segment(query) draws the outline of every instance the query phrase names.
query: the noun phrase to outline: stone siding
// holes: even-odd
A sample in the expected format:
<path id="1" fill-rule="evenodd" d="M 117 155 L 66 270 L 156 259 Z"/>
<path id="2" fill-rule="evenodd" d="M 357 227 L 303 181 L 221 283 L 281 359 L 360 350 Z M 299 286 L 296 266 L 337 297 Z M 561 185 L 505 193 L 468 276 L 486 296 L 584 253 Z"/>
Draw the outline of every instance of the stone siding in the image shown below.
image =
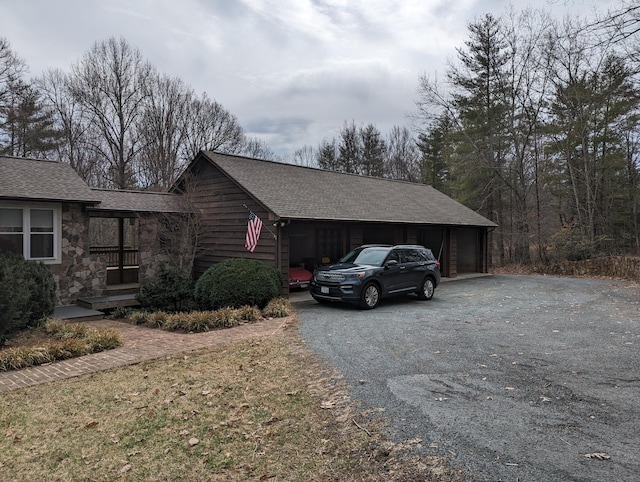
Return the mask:
<path id="1" fill-rule="evenodd" d="M 106 287 L 106 263 L 98 256 L 89 253 L 89 217 L 82 209 L 80 204 L 63 203 L 62 208 L 62 235 L 61 246 L 62 256 L 61 263 L 49 265 L 55 279 L 57 289 L 56 293 L 58 304 L 66 305 L 74 303 L 78 298 L 102 295 Z"/>
<path id="2" fill-rule="evenodd" d="M 156 216 L 148 214 L 144 214 L 139 216 L 139 281 L 141 286 L 156 280 L 160 264 L 164 263 L 170 265 L 170 260 L 168 256 L 163 253 L 160 241 L 161 237 L 160 228 L 160 224 Z"/>

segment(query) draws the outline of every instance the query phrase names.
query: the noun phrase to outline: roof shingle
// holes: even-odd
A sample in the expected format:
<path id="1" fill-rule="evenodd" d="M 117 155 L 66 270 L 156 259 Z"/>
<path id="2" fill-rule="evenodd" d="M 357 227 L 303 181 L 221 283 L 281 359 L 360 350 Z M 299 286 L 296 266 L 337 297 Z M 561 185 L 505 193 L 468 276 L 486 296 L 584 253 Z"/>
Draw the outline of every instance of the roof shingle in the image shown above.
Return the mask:
<path id="1" fill-rule="evenodd" d="M 92 193 L 101 203 L 92 208 L 93 211 L 147 212 L 148 213 L 174 213 L 185 212 L 185 207 L 180 195 L 176 194 L 144 191 L 109 190 L 105 189 L 91 189 Z"/>
<path id="2" fill-rule="evenodd" d="M 401 223 L 492 227 L 496 224 L 428 185 L 380 178 L 367 177 L 224 154 L 209 151 L 202 154 L 211 162 L 236 181 L 239 185 L 280 218 L 346 221 L 387 222 Z"/>
<path id="3" fill-rule="evenodd" d="M 10 157 L 0 157 L 0 198 L 18 200 L 69 201 L 88 203 L 94 203 L 99 201 L 88 186 L 69 164 L 52 161 Z"/>

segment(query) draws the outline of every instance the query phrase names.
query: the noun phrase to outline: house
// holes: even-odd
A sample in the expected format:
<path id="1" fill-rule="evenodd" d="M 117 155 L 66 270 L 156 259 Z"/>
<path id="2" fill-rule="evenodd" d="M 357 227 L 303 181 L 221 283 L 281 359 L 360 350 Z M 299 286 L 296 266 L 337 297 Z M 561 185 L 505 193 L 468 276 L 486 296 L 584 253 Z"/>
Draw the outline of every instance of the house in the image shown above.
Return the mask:
<path id="1" fill-rule="evenodd" d="M 50 267 L 56 281 L 58 303 L 63 304 L 75 303 L 79 298 L 100 296 L 127 285 L 137 289 L 139 281 L 143 283 L 154 278 L 158 264 L 164 259 L 158 235 L 160 216 L 181 212 L 180 197 L 174 194 L 91 189 L 77 174 L 69 164 L 50 161 L 0 156 L 0 252 L 11 251 L 21 254 L 26 258 L 41 261 Z"/>
<path id="2" fill-rule="evenodd" d="M 184 265 L 200 276 L 211 265 L 232 257 L 244 257 L 258 259 L 280 270 L 286 280 L 290 266 L 303 266 L 310 270 L 319 265 L 336 261 L 354 247 L 369 243 L 418 243 L 429 247 L 440 260 L 444 277 L 455 277 L 461 273 L 488 271 L 488 234 L 495 224 L 428 185 L 359 176 L 212 152 L 199 152 L 169 193 L 92 189 L 80 178 L 69 164 L 51 161 L 0 156 L 0 252 L 12 251 L 49 265 L 56 281 L 58 302 L 63 305 L 75 303 L 82 298 L 101 296 L 130 288 L 134 290 L 154 279 L 160 263 L 176 264 L 175 252 L 183 252 L 191 240 L 175 220 L 198 218 L 197 244 Z M 264 221 L 257 246 L 252 253 L 245 249 L 245 238 L 250 211 Z"/>
<path id="3" fill-rule="evenodd" d="M 488 271 L 488 232 L 497 225 L 428 185 L 386 179 L 366 177 L 212 152 L 200 152 L 187 168 L 175 187 L 176 191 L 184 190 L 188 178 L 191 183 L 191 202 L 201 211 L 202 232 L 194 268 L 197 276 L 210 266 L 231 257 L 248 257 L 261 260 L 279 269 L 286 278 L 289 267 L 299 265 L 311 270 L 318 265 L 336 261 L 354 247 L 370 243 L 400 244 L 415 243 L 429 247 L 440 260 L 444 277 L 455 277 L 461 273 L 483 273 Z M 250 210 L 261 218 L 263 226 L 255 252 L 246 251 L 244 244 Z"/>

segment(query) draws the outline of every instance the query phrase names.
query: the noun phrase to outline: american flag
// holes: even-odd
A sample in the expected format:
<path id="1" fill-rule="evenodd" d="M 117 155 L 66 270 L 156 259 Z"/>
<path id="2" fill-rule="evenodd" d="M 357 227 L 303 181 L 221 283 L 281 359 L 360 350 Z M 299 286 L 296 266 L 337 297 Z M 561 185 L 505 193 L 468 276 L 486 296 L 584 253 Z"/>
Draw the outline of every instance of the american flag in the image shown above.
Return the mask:
<path id="1" fill-rule="evenodd" d="M 245 244 L 246 249 L 253 252 L 257 244 L 263 224 L 259 217 L 252 212 L 250 212 L 247 231 L 246 237 Z"/>

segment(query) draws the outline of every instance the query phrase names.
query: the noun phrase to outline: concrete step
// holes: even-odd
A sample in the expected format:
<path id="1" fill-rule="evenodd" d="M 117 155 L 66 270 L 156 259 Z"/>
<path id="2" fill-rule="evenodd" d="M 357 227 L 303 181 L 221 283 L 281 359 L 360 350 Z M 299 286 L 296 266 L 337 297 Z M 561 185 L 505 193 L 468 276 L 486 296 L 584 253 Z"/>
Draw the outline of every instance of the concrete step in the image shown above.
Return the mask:
<path id="1" fill-rule="evenodd" d="M 104 313 L 101 311 L 91 309 L 75 305 L 62 305 L 64 306 L 59 306 L 54 309 L 53 318 L 76 322 L 100 320 L 104 319 Z"/>
<path id="2" fill-rule="evenodd" d="M 77 300 L 77 305 L 81 307 L 96 310 L 105 310 L 114 309 L 120 307 L 131 307 L 140 306 L 140 303 L 135 298 L 134 292 L 129 294 L 105 295 L 106 296 L 82 298 Z"/>

